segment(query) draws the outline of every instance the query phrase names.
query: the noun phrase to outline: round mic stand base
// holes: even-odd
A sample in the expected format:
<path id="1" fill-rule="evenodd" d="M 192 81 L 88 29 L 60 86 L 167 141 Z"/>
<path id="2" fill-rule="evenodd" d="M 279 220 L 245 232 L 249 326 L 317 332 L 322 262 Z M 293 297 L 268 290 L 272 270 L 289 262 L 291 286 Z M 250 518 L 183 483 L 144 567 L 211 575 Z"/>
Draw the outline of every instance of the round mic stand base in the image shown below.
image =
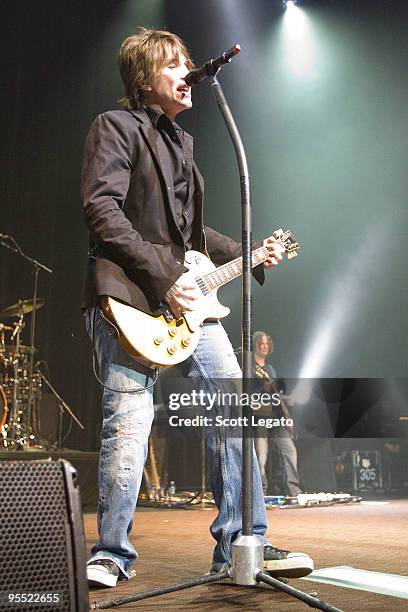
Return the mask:
<path id="1" fill-rule="evenodd" d="M 328 612 L 343 612 L 339 609 L 331 606 L 325 602 L 290 586 L 278 578 L 274 578 L 256 568 L 251 576 L 247 571 L 247 565 L 256 566 L 256 561 L 260 560 L 262 568 L 263 558 L 259 556 L 259 542 L 246 541 L 237 545 L 235 563 L 238 574 L 234 575 L 234 567 L 215 574 L 207 574 L 201 577 L 185 582 L 144 592 L 91 604 L 90 609 L 107 609 L 150 598 L 211 583 L 216 583 L 231 579 L 232 583 L 245 586 L 259 586 L 262 582 L 278 591 L 282 591 L 304 602 L 310 607 Z M 249 536 L 241 536 L 245 539 Z M 259 539 L 254 535 L 255 540 Z"/>
<path id="2" fill-rule="evenodd" d="M 232 577 L 235 584 L 252 586 L 257 584 L 255 577 L 263 566 L 263 546 L 262 542 L 258 536 L 254 535 L 249 536 L 241 535 L 236 538 L 232 545 Z"/>

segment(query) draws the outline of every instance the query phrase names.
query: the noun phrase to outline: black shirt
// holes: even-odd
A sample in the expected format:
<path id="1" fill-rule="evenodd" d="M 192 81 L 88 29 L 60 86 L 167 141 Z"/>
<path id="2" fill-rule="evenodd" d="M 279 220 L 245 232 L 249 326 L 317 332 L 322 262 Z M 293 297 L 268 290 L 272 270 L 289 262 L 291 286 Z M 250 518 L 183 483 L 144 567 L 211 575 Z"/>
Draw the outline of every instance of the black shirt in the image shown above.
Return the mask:
<path id="1" fill-rule="evenodd" d="M 185 137 L 185 132 L 175 123 L 170 120 L 162 111 L 159 106 L 154 105 L 146 107 L 146 111 L 153 124 L 159 132 L 168 150 L 173 169 L 173 176 L 176 206 L 180 229 L 182 233 L 187 250 L 191 248 L 191 238 L 194 215 L 194 199 L 193 156 L 193 140 Z"/>

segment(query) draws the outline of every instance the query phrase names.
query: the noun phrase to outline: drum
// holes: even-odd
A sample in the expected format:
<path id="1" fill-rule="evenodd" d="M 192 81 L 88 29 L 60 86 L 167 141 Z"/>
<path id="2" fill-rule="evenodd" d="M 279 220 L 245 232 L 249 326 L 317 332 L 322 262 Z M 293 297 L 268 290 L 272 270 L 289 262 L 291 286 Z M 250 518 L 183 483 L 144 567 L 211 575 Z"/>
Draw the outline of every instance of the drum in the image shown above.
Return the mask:
<path id="1" fill-rule="evenodd" d="M 27 403 L 29 395 L 30 373 L 30 359 L 31 353 L 35 354 L 37 350 L 36 348 L 32 351 L 30 346 L 23 345 L 19 344 L 18 353 L 16 346 L 12 344 L 3 344 L 3 351 L 0 355 L 0 384 L 10 407 L 12 403 L 14 389 L 16 386 L 16 401 Z M 38 373 L 33 373 L 32 379 L 33 383 L 33 393 L 36 394 L 41 386 L 41 380 Z"/>
<path id="2" fill-rule="evenodd" d="M 0 385 L 0 430 L 2 429 L 7 420 L 8 411 L 6 395 L 4 392 L 2 387 Z"/>

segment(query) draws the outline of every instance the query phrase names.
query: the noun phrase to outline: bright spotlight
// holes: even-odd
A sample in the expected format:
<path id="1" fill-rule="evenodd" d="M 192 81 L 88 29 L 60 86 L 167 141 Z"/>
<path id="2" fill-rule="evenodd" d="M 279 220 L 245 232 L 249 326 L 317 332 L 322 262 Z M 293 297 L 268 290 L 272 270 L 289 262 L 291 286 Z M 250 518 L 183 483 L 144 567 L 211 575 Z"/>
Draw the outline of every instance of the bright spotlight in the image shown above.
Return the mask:
<path id="1" fill-rule="evenodd" d="M 316 61 L 315 38 L 309 16 L 297 4 L 293 3 L 290 8 L 283 13 L 281 25 L 282 56 L 282 60 L 286 65 L 287 71 L 294 77 L 300 79 L 307 79 L 312 77 L 316 68 Z"/>
<path id="2" fill-rule="evenodd" d="M 285 9 L 289 9 L 294 7 L 296 3 L 296 0 L 284 0 L 283 3 L 283 5 Z"/>

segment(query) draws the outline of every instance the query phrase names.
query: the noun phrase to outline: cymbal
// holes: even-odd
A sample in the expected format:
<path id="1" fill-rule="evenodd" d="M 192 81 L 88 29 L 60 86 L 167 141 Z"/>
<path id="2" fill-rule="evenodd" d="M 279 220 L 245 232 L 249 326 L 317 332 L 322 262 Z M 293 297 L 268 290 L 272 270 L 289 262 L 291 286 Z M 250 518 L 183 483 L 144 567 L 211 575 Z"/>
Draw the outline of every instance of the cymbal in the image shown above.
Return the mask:
<path id="1" fill-rule="evenodd" d="M 33 304 L 33 300 L 19 300 L 19 302 L 8 307 L 4 309 L 0 312 L 0 317 L 12 317 L 19 316 L 22 314 L 28 314 L 34 310 Z M 45 298 L 37 298 L 36 303 L 36 310 L 44 306 L 45 302 Z"/>

